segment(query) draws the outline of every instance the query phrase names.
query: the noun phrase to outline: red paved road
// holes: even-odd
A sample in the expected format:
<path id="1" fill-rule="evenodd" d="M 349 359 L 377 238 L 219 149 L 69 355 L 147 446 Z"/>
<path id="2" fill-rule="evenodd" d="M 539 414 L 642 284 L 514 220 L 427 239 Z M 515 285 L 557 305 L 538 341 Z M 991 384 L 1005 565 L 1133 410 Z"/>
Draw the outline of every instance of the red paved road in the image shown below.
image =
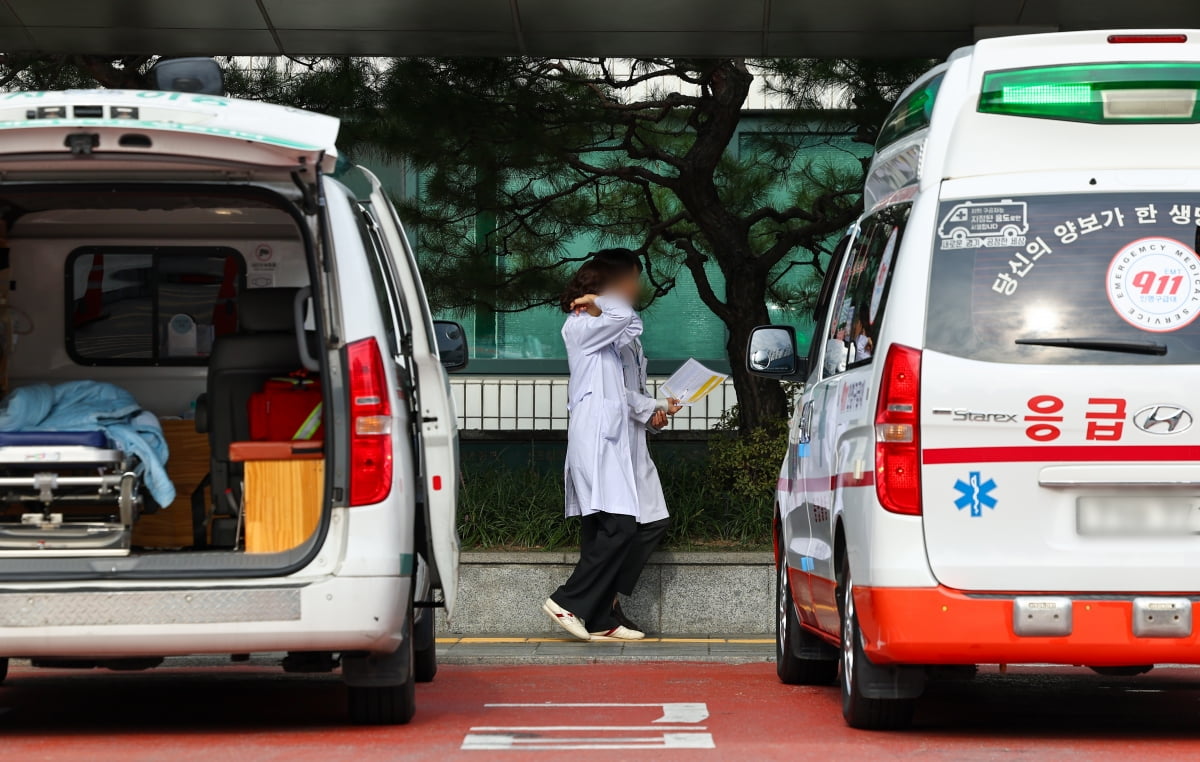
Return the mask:
<path id="1" fill-rule="evenodd" d="M 0 692 L 0 740 L 6 759 L 177 760 L 225 758 L 288 762 L 386 759 L 431 760 L 550 759 L 563 755 L 609 760 L 634 758 L 738 760 L 759 759 L 915 759 L 928 760 L 1055 759 L 1073 755 L 1087 760 L 1179 759 L 1200 757 L 1200 670 L 1163 669 L 1139 678 L 1103 678 L 1082 670 L 1061 670 L 1046 676 L 1022 669 L 1003 675 L 987 670 L 971 683 L 939 685 L 917 714 L 918 729 L 901 735 L 849 731 L 841 722 L 835 688 L 788 688 L 776 682 L 772 665 L 636 664 L 518 667 L 444 667 L 435 684 L 418 688 L 419 715 L 409 727 L 368 729 L 344 726 L 344 692 L 336 677 L 285 676 L 273 668 L 232 666 L 219 670 L 165 669 L 135 674 L 16 669 Z M 582 709 L 487 708 L 486 704 L 527 702 L 705 702 L 710 716 L 698 724 L 712 735 L 712 751 L 461 751 L 462 742 L 471 727 L 566 725 L 650 727 L 661 714 L 658 708 Z M 609 744 L 614 737 L 662 737 L 660 730 L 522 731 L 530 738 L 592 737 Z M 694 734 L 686 721 L 672 726 Z"/>

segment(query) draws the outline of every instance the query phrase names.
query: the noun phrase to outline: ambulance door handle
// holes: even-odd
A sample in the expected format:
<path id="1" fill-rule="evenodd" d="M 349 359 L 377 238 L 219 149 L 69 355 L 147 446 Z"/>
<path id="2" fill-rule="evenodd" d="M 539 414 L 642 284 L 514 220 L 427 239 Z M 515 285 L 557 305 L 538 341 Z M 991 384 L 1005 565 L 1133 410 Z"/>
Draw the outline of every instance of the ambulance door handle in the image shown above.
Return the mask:
<path id="1" fill-rule="evenodd" d="M 814 402 L 810 400 L 804 403 L 798 423 L 798 444 L 809 444 L 811 440 L 811 426 L 814 407 Z"/>

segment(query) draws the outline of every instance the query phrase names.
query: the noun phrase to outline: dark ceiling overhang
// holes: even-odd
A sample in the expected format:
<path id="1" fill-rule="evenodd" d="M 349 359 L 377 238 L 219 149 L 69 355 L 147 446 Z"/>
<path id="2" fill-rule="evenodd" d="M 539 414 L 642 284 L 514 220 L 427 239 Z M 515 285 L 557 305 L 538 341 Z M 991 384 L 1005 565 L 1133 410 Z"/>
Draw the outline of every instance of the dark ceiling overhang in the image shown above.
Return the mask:
<path id="1" fill-rule="evenodd" d="M 0 0 L 0 51 L 109 54 L 300 55 L 345 54 L 385 56 L 415 55 L 670 56 L 940 57 L 981 37 L 1020 32 L 1113 28 L 1194 28 L 1200 26 L 1200 3 L 1181 0 L 801 0 Z"/>

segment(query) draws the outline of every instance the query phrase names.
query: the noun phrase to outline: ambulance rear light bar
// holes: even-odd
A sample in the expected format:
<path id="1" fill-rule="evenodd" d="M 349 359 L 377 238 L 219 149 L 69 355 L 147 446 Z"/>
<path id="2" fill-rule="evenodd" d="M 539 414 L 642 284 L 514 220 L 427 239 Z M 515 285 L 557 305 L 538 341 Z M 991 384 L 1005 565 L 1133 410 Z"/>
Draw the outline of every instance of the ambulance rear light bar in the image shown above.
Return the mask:
<path id="1" fill-rule="evenodd" d="M 984 76 L 978 112 L 1100 124 L 1157 123 L 1198 123 L 1197 93 L 1200 88 L 1200 63 L 1146 62 L 1061 65 L 988 72 Z"/>
<path id="2" fill-rule="evenodd" d="M 1112 34 L 1107 37 L 1107 41 L 1112 44 L 1131 44 L 1146 43 L 1155 44 L 1186 43 L 1188 39 L 1187 34 Z"/>

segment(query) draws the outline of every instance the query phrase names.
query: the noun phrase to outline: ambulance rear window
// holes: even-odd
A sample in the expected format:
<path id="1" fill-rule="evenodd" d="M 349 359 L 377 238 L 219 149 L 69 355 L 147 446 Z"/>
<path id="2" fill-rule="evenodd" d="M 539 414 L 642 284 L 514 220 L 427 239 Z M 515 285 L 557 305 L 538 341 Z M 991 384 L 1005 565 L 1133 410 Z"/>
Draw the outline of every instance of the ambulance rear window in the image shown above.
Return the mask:
<path id="1" fill-rule="evenodd" d="M 1200 258 L 1196 253 L 1200 232 L 1200 193 L 1127 193 L 1022 196 L 942 201 L 937 218 L 926 336 L 928 349 L 975 360 L 1033 364 L 1183 364 L 1200 362 Z"/>
<path id="2" fill-rule="evenodd" d="M 245 262 L 236 250 L 226 247 L 98 247 L 83 247 L 72 252 L 66 263 L 66 347 L 75 362 L 86 365 L 192 365 L 205 364 L 215 338 L 238 330 L 236 298 L 245 285 Z"/>

